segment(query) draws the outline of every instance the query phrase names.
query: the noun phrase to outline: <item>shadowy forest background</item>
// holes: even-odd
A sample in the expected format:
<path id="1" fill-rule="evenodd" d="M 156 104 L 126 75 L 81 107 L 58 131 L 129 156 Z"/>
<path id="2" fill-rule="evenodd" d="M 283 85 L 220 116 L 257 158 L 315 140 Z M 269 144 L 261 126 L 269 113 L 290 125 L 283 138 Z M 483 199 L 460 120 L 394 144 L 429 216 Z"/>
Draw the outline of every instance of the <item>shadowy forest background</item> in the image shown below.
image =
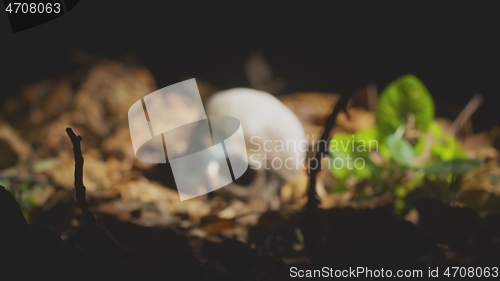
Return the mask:
<path id="1" fill-rule="evenodd" d="M 7 18 L 0 18 L 0 33 L 2 37 L 2 61 L 0 71 L 5 78 L 1 84 L 2 96 L 15 95 L 26 82 L 58 76 L 78 67 L 71 58 L 79 51 L 107 58 L 128 58 L 143 64 L 151 70 L 160 88 L 176 82 L 186 75 L 209 81 L 220 89 L 248 85 L 242 66 L 251 51 L 260 49 L 277 76 L 285 78 L 287 83 L 282 92 L 310 90 L 337 92 L 373 82 L 381 89 L 391 81 L 402 74 L 411 73 L 425 81 L 437 104 L 442 105 L 452 100 L 456 107 L 462 108 L 473 94 L 482 93 L 487 101 L 473 117 L 475 129 L 485 130 L 494 123 L 495 102 L 487 102 L 498 93 L 499 60 L 497 35 L 499 22 L 494 9 L 486 4 L 471 3 L 463 4 L 386 4 L 362 3 L 321 5 L 317 3 L 271 3 L 267 1 L 255 1 L 246 4 L 226 3 L 208 3 L 156 2 L 120 1 L 120 5 L 107 0 L 97 4 L 80 1 L 76 9 L 63 17 L 38 27 L 16 34 L 10 32 Z"/>

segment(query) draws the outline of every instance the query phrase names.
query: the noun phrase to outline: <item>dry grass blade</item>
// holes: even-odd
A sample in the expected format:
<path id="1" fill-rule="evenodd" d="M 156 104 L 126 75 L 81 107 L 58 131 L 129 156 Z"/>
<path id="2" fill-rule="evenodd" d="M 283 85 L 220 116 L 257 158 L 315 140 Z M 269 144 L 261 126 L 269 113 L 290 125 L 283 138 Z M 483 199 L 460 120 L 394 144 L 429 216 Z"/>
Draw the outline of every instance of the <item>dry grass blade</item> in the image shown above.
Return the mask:
<path id="1" fill-rule="evenodd" d="M 460 129 L 470 118 L 473 114 L 483 102 L 483 96 L 480 94 L 475 94 L 460 113 L 456 118 L 448 130 L 449 132 L 455 136 L 457 135 Z"/>

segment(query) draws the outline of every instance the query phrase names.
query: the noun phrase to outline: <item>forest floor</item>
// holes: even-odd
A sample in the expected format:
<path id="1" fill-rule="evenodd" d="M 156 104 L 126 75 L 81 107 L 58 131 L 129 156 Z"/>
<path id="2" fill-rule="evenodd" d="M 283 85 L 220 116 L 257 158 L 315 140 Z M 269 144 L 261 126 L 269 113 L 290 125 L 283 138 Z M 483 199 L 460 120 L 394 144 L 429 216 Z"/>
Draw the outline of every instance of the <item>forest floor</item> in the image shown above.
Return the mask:
<path id="1" fill-rule="evenodd" d="M 331 191 L 337 181 L 328 170 L 319 172 L 317 178 L 318 208 L 306 208 L 309 177 L 305 171 L 288 181 L 278 180 L 279 190 L 268 199 L 258 196 L 259 187 L 269 188 L 277 183 L 248 171 L 243 178 L 250 176 L 247 195 L 235 198 L 220 191 L 181 202 L 167 164 L 144 164 L 136 160 L 131 144 L 126 115 L 130 105 L 147 93 L 155 91 L 156 85 L 151 73 L 143 67 L 105 61 L 73 74 L 28 85 L 20 96 L 4 102 L 0 127 L 0 186 L 0 223 L 0 258 L 3 262 L 1 275 L 13 274 L 16 280 L 45 277 L 55 280 L 116 280 L 292 280 L 291 268 L 307 269 L 363 267 L 374 269 L 423 269 L 455 266 L 492 268 L 500 265 L 500 130 L 497 126 L 489 132 L 473 133 L 470 129 L 460 141 L 466 152 L 485 160 L 483 165 L 465 174 L 461 180 L 461 191 L 469 191 L 460 203 L 443 200 L 440 187 L 434 182 L 425 181 L 404 198 L 405 208 L 397 210 L 395 203 L 398 198 L 393 191 L 364 197 L 353 191 Z M 282 96 L 280 100 L 297 114 L 308 135 L 320 136 L 331 110 L 339 99 L 339 95 L 323 93 L 299 93 Z M 351 97 L 349 113 L 339 112 L 332 132 L 356 132 L 373 125 L 375 121 L 364 92 Z M 207 82 L 197 81 L 202 99 L 206 99 L 217 90 Z M 79 155 L 84 157 L 83 175 L 75 161 Z M 69 133 L 66 128 L 81 136 L 81 141 Z M 180 102 L 179 106 L 189 109 L 189 105 Z M 441 119 L 442 125 L 452 121 Z M 81 145 L 81 152 L 73 150 Z"/>

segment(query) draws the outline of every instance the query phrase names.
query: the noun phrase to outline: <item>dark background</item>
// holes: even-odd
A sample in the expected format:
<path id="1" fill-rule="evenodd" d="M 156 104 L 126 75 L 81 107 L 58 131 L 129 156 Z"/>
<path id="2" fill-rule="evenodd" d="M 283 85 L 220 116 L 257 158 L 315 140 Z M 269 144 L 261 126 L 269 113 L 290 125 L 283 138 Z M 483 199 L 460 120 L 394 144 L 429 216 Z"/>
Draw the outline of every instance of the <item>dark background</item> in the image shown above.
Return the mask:
<path id="1" fill-rule="evenodd" d="M 168 1 L 122 1 L 82 1 L 70 12 L 46 24 L 17 33 L 12 33 L 3 6 L 0 18 L 0 64 L 2 101 L 6 96 L 18 94 L 23 85 L 42 79 L 51 78 L 73 71 L 79 66 L 71 59 L 71 52 L 80 51 L 108 58 L 132 58 L 150 68 L 161 87 L 177 82 L 187 75 L 206 80 L 220 88 L 248 86 L 243 69 L 243 63 L 253 49 L 260 49 L 277 75 L 286 78 L 287 84 L 282 93 L 305 90 L 313 90 L 335 92 L 349 90 L 372 81 L 381 89 L 394 78 L 407 73 L 414 73 L 427 85 L 438 105 L 450 103 L 462 108 L 474 93 L 485 95 L 485 102 L 473 117 L 475 129 L 482 130 L 499 123 L 495 96 L 500 94 L 498 83 L 500 60 L 498 39 L 500 22 L 497 10 L 493 5 L 476 4 L 450 5 L 424 5 L 419 2 L 407 3 L 368 4 L 364 3 L 320 5 L 314 2 L 273 4 L 266 1 L 253 1 L 248 4 L 231 2 L 222 4 L 185 2 L 181 4 Z"/>

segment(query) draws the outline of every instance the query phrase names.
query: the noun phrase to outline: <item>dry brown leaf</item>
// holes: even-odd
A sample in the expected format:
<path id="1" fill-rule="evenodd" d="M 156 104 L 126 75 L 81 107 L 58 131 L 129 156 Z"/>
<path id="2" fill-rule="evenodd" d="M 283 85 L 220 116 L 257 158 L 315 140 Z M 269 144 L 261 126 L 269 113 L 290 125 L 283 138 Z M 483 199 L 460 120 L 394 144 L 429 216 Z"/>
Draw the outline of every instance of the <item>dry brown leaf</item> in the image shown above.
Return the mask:
<path id="1" fill-rule="evenodd" d="M 337 118 L 337 122 L 336 126 L 348 132 L 354 132 L 374 127 L 375 125 L 375 118 L 374 114 L 364 109 L 358 108 L 351 108 L 347 110 L 350 118 L 343 112 L 340 113 Z"/>
<path id="2" fill-rule="evenodd" d="M 69 77 L 65 77 L 57 81 L 50 83 L 49 88 L 44 94 L 32 99 L 30 105 L 30 115 L 31 123 L 36 126 L 45 123 L 59 115 L 64 111 L 68 109 L 73 100 L 74 93 L 71 85 L 72 81 Z"/>
<path id="3" fill-rule="evenodd" d="M 42 206 L 54 195 L 55 191 L 56 191 L 54 187 L 50 185 L 46 185 L 48 186 L 44 186 L 44 188 L 36 191 L 31 192 L 32 198 L 33 199 L 36 206 Z"/>
<path id="4" fill-rule="evenodd" d="M 278 98 L 295 113 L 304 127 L 306 132 L 308 142 L 310 147 L 320 138 L 323 131 L 326 120 L 337 101 L 340 95 L 320 92 L 303 92 L 281 96 Z M 361 107 L 348 108 L 349 119 L 343 111 L 339 114 L 332 132 L 330 132 L 330 137 L 334 132 L 354 132 L 375 126 L 375 118 L 374 114 Z M 351 101 L 350 105 L 355 104 Z"/>
<path id="5" fill-rule="evenodd" d="M 491 136 L 487 133 L 483 132 L 477 134 L 469 135 L 464 138 L 462 142 L 465 151 L 468 158 L 494 159 L 496 159 L 499 157 L 499 153 L 497 149 L 492 146 L 492 141 L 493 143 Z"/>
<path id="6" fill-rule="evenodd" d="M 83 137 L 82 148 L 92 147 L 99 144 L 102 138 L 110 134 L 118 127 L 127 125 L 127 113 L 130 106 L 142 97 L 154 91 L 156 87 L 152 74 L 144 67 L 128 65 L 117 62 L 106 61 L 92 66 L 83 79 L 75 76 L 67 76 L 57 80 L 44 81 L 27 86 L 21 96 L 10 100 L 4 104 L 3 108 L 8 120 L 14 120 L 16 128 L 22 131 L 22 136 L 30 143 L 37 148 L 37 154 L 40 158 L 58 156 L 63 157 L 71 155 L 71 146 L 65 133 L 66 127 L 71 127 L 75 132 Z M 79 89 L 73 89 L 73 84 L 79 84 Z"/>
<path id="7" fill-rule="evenodd" d="M 135 157 L 133 149 L 129 130 L 127 126 L 123 126 L 118 128 L 115 132 L 104 140 L 101 145 L 101 149 L 105 155 L 114 156 L 121 160 L 131 160 L 135 159 Z"/>
<path id="8" fill-rule="evenodd" d="M 127 200 L 120 199 L 109 202 L 101 203 L 92 209 L 93 212 L 98 215 L 105 215 L 112 216 L 117 219 L 122 221 L 131 222 L 140 225 L 150 227 L 167 227 L 179 222 L 179 218 L 175 218 L 173 214 L 162 212 L 154 202 L 143 202 L 139 200 Z"/>
<path id="9" fill-rule="evenodd" d="M 20 95 L 8 98 L 3 104 L 2 109 L 3 116 L 16 128 L 22 133 L 33 128 L 32 119 L 38 115 L 38 117 L 43 118 L 44 117 L 41 111 L 33 117 L 30 111 L 40 106 L 40 102 L 43 98 L 51 89 L 54 82 L 49 80 L 45 80 L 34 83 L 28 85 L 23 88 Z"/>
<path id="10" fill-rule="evenodd" d="M 28 159 L 31 153 L 31 146 L 25 141 L 21 137 L 18 132 L 7 123 L 7 122 L 0 119 L 0 156 L 1 154 L 0 163 L 0 169 L 1 169 L 15 165 L 19 163 L 25 163 Z"/>
<path id="11" fill-rule="evenodd" d="M 187 214 L 192 221 L 197 221 L 202 217 L 207 215 L 210 211 L 210 204 L 205 200 L 199 197 L 193 198 L 185 201 L 181 201 L 178 192 L 170 189 L 159 184 L 150 181 L 144 178 L 139 178 L 141 179 L 122 183 L 115 185 L 114 188 L 118 190 L 124 200 L 139 200 L 143 202 L 155 202 L 161 211 L 171 214 Z"/>
<path id="12" fill-rule="evenodd" d="M 347 207 L 350 206 L 350 201 L 353 196 L 354 195 L 350 192 L 342 192 L 340 193 L 328 194 L 322 198 L 321 202 L 320 203 L 320 208 L 326 209 L 337 208 Z"/>
<path id="13" fill-rule="evenodd" d="M 238 225 L 234 219 L 230 219 L 222 218 L 215 216 L 206 216 L 208 217 L 204 217 L 202 222 L 200 226 L 200 230 L 201 229 L 212 235 L 217 235 L 221 234 L 221 233 L 234 228 L 238 226 Z"/>
<path id="14" fill-rule="evenodd" d="M 92 67 L 77 93 L 77 98 L 74 106 L 75 110 L 88 118 L 97 118 L 99 116 L 87 115 L 87 113 L 93 114 L 97 112 L 105 115 L 100 118 L 105 119 L 106 123 L 112 126 L 115 126 L 127 124 L 127 113 L 131 105 L 144 96 L 156 90 L 156 83 L 153 76 L 150 71 L 143 67 L 126 65 L 118 62 L 110 62 L 112 61 L 98 64 Z M 99 110 L 91 106 L 85 106 L 90 105 L 98 106 Z"/>
<path id="15" fill-rule="evenodd" d="M 462 180 L 462 190 L 473 190 L 477 189 L 486 191 L 494 194 L 500 197 L 500 164 L 494 161 L 491 161 L 475 169 L 470 171 L 465 174 Z"/>
<path id="16" fill-rule="evenodd" d="M 418 209 L 412 208 L 405 216 L 405 220 L 406 220 L 416 225 L 417 223 L 418 225 L 419 218 L 419 214 L 417 210 Z"/>
<path id="17" fill-rule="evenodd" d="M 92 151 L 83 155 L 84 159 L 83 181 L 86 187 L 90 192 L 102 189 L 108 189 L 117 183 L 122 179 L 122 173 L 116 166 L 110 165 L 102 160 L 92 155 Z M 52 184 L 56 186 L 60 186 L 69 189 L 74 189 L 74 159 L 69 157 L 66 158 L 62 158 L 59 164 L 43 172 L 49 179 Z"/>
<path id="18" fill-rule="evenodd" d="M 339 99 L 339 95 L 335 94 L 320 92 L 302 92 L 298 93 L 294 93 L 277 97 L 294 112 L 302 123 L 302 124 L 317 125 L 323 125 L 324 121 L 331 111 L 333 107 Z"/>

